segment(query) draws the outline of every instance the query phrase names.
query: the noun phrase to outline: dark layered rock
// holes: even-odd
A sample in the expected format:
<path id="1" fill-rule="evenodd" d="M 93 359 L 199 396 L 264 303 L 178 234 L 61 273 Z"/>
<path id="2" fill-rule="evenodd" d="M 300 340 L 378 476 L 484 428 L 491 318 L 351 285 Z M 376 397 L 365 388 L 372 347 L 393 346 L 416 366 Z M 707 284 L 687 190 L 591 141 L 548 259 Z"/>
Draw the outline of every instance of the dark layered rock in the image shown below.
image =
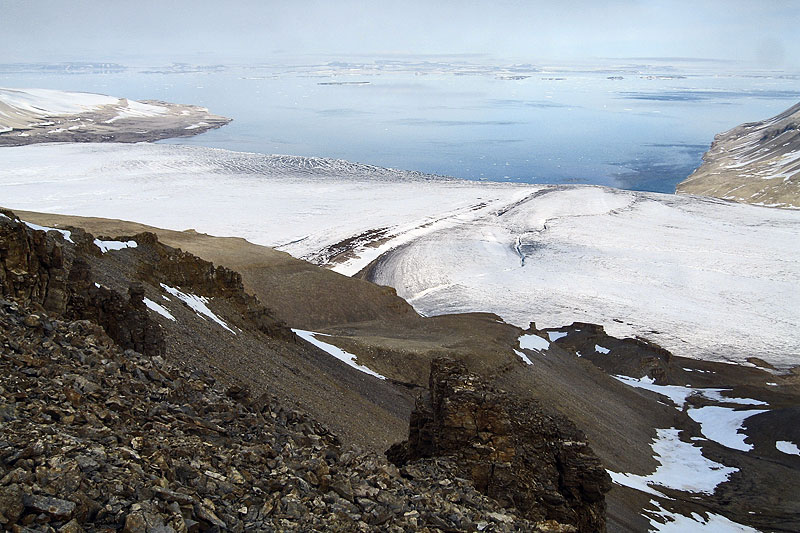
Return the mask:
<path id="1" fill-rule="evenodd" d="M 50 314 L 77 319 L 88 319 L 102 326 L 110 337 L 125 349 L 133 349 L 148 355 L 164 354 L 164 339 L 160 326 L 150 319 L 143 301 L 144 291 L 139 285 L 130 286 L 127 298 L 117 292 L 94 283 L 89 265 L 81 253 L 89 247 L 92 253 L 98 253 L 91 236 L 79 231 L 73 232 L 76 244 L 68 245 L 59 233 L 30 229 L 18 220 L 12 212 L 4 210 L 0 219 L 0 296 L 38 307 Z"/>
<path id="2" fill-rule="evenodd" d="M 146 247 L 150 256 L 148 261 L 144 263 L 137 274 L 139 278 L 157 286 L 162 283 L 185 289 L 204 296 L 225 298 L 239 308 L 242 315 L 246 317 L 248 323 L 253 325 L 262 332 L 274 338 L 281 338 L 287 340 L 294 340 L 295 336 L 289 327 L 255 297 L 245 292 L 240 274 L 228 268 L 217 266 L 194 255 L 175 248 L 168 247 L 158 242 L 157 235 L 145 231 L 132 237 L 119 237 L 120 240 L 131 239 Z"/>
<path id="3" fill-rule="evenodd" d="M 588 444 L 584 435 L 566 418 L 546 412 L 532 400 L 519 400 L 491 387 L 480 377 L 467 371 L 463 364 L 449 359 L 436 359 L 431 366 L 429 393 L 419 399 L 411 419 L 408 441 L 392 446 L 387 452 L 388 459 L 399 466 L 413 464 L 423 458 L 449 457 L 464 476 L 471 480 L 476 489 L 535 522 L 550 520 L 572 525 L 580 532 L 605 532 L 605 494 L 610 488 L 610 478 Z"/>
<path id="4" fill-rule="evenodd" d="M 640 338 L 619 338 L 608 335 L 602 325 L 579 322 L 575 322 L 568 326 L 546 330 L 536 330 L 534 326 L 529 332 L 546 338 L 549 332 L 558 332 L 563 334 L 553 343 L 588 360 L 611 375 L 623 375 L 637 377 L 650 376 L 658 384 L 670 384 L 673 356 L 668 350 L 646 339 Z"/>
<path id="5" fill-rule="evenodd" d="M 0 287 L 3 296 L 28 301 L 41 306 L 48 311 L 60 313 L 66 309 L 68 298 L 67 284 L 68 266 L 65 260 L 62 240 L 53 237 L 42 231 L 32 231 L 19 221 L 11 211 L 0 209 Z"/>

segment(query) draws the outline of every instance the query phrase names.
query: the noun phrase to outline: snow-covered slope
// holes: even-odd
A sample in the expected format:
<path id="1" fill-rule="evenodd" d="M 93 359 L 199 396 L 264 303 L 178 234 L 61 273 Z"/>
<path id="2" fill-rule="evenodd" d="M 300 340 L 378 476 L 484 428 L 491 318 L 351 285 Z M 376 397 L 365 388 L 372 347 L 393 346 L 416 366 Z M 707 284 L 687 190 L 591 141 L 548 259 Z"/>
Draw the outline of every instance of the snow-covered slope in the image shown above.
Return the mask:
<path id="1" fill-rule="evenodd" d="M 423 313 L 434 314 L 456 311 L 492 311 L 519 325 L 559 326 L 576 320 L 600 323 L 613 335 L 643 335 L 680 355 L 741 362 L 754 355 L 779 365 L 797 365 L 800 351 L 800 247 L 800 212 L 769 209 L 691 197 L 631 192 L 597 187 L 536 186 L 456 181 L 332 160 L 250 154 L 175 145 L 45 145 L 3 149 L 0 176 L 1 204 L 13 208 L 133 220 L 161 227 L 243 237 L 352 274 L 374 262 L 369 270 L 376 282 L 393 285 Z"/>
<path id="2" fill-rule="evenodd" d="M 763 121 L 744 124 L 716 136 L 711 148 L 703 157 L 703 164 L 690 176 L 677 186 L 677 192 L 713 196 L 735 201 L 775 207 L 787 207 L 800 208 L 800 103 L 778 115 Z"/>
<path id="3" fill-rule="evenodd" d="M 800 335 L 793 329 L 800 326 L 800 247 L 800 218 L 799 214 L 685 197 L 640 193 L 595 187 L 559 187 L 535 193 L 500 216 L 490 215 L 470 224 L 427 235 L 385 257 L 372 269 L 371 280 L 396 287 L 400 295 L 425 314 L 480 309 L 500 314 L 506 320 L 523 326 L 534 319 L 539 327 L 555 327 L 575 321 L 602 323 L 615 336 L 641 335 L 682 356 L 741 361 L 754 355 L 779 364 L 800 364 Z"/>
<path id="4" fill-rule="evenodd" d="M 0 145 L 22 145 L 37 142 L 70 141 L 77 140 L 82 142 L 116 140 L 125 141 L 148 140 L 176 136 L 176 131 L 185 135 L 192 135 L 227 123 L 228 119 L 209 114 L 207 109 L 194 106 L 187 106 L 162 102 L 141 102 L 99 94 L 42 89 L 22 89 L 0 88 Z"/>
<path id="5" fill-rule="evenodd" d="M 114 108 L 120 117 L 141 117 L 161 115 L 168 111 L 165 107 L 99 94 L 42 89 L 20 89 L 0 88 L 0 128 L 30 129 L 29 122 L 43 119 L 77 114 L 92 111 L 98 111 L 107 107 Z"/>

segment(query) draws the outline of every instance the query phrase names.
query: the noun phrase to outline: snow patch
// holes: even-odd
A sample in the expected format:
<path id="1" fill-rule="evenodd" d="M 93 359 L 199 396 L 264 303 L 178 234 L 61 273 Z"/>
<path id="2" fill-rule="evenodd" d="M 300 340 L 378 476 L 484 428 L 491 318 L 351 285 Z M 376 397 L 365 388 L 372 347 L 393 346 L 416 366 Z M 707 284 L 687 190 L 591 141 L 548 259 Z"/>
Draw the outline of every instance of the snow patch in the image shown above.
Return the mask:
<path id="1" fill-rule="evenodd" d="M 533 364 L 531 360 L 522 352 L 518 350 L 515 349 L 514 351 L 516 355 L 518 355 L 526 364 L 531 365 Z"/>
<path id="2" fill-rule="evenodd" d="M 788 441 L 776 441 L 776 448 L 780 451 L 786 454 L 795 455 L 800 456 L 800 449 L 795 443 Z"/>
<path id="3" fill-rule="evenodd" d="M 44 89 L 22 89 L 0 88 L 0 103 L 3 103 L 16 110 L 25 112 L 33 116 L 43 117 L 74 114 L 95 110 L 101 106 L 117 104 L 120 100 L 119 98 L 98 94 Z"/>
<path id="4" fill-rule="evenodd" d="M 679 533 L 692 532 L 723 533 L 760 533 L 756 529 L 734 522 L 719 514 L 705 512 L 706 516 L 696 513 L 687 516 L 665 510 L 657 501 L 651 499 L 650 503 L 656 507 L 657 511 L 646 510 L 645 512 L 651 515 L 649 519 L 651 527 L 650 531 L 656 533 Z M 658 517 L 666 522 L 660 521 L 655 518 Z"/>
<path id="5" fill-rule="evenodd" d="M 175 288 L 170 287 L 162 283 L 161 286 L 164 290 L 181 300 L 192 309 L 193 309 L 198 316 L 205 316 L 235 335 L 237 334 L 230 327 L 208 308 L 207 304 L 210 300 L 205 297 L 185 293 Z"/>
<path id="6" fill-rule="evenodd" d="M 177 320 L 174 317 L 166 308 L 155 302 L 145 297 L 144 302 L 147 307 L 153 311 L 170 320 L 175 321 Z"/>
<path id="7" fill-rule="evenodd" d="M 754 447 L 744 442 L 746 435 L 738 431 L 742 429 L 744 420 L 750 417 L 768 411 L 762 410 L 742 410 L 738 411 L 731 408 L 718 406 L 707 406 L 688 410 L 688 415 L 701 425 L 701 432 L 707 438 L 724 446 L 741 451 L 749 451 Z"/>
<path id="8" fill-rule="evenodd" d="M 60 233 L 66 241 L 74 244 L 71 238 L 71 231 L 65 230 L 49 227 L 41 226 L 33 223 L 22 221 L 25 225 L 32 229 L 46 232 L 50 231 L 54 231 Z"/>
<path id="9" fill-rule="evenodd" d="M 550 342 L 543 338 L 537 335 L 523 335 L 519 337 L 519 344 L 522 349 L 530 349 L 534 350 L 539 351 L 547 350 L 550 346 Z"/>
<path id="10" fill-rule="evenodd" d="M 630 386 L 647 390 L 663 395 L 669 398 L 678 410 L 682 410 L 688 397 L 698 394 L 710 400 L 725 403 L 731 403 L 743 405 L 767 405 L 767 403 L 756 399 L 730 397 L 722 396 L 722 392 L 730 391 L 732 389 L 712 388 L 699 388 L 687 386 L 671 385 L 656 385 L 653 378 L 646 376 L 639 378 L 634 378 L 622 375 L 615 375 L 614 378 Z"/>
<path id="11" fill-rule="evenodd" d="M 642 486 L 656 485 L 681 491 L 712 494 L 718 484 L 728 481 L 729 475 L 739 470 L 710 460 L 703 456 L 700 448 L 680 440 L 679 436 L 680 430 L 674 428 L 664 429 L 656 429 L 657 436 L 652 445 L 654 457 L 660 464 L 653 474 L 645 476 L 627 473 L 614 473 L 611 479 L 620 484 L 641 490 Z M 650 494 L 661 495 L 652 490 L 644 490 Z"/>
<path id="12" fill-rule="evenodd" d="M 550 331 L 551 332 L 547 332 L 550 342 L 554 342 L 559 339 L 564 337 L 568 334 L 564 332 Z"/>
<path id="13" fill-rule="evenodd" d="M 595 347 L 595 351 L 598 353 L 604 354 L 608 354 L 610 351 L 610 349 L 608 349 L 599 345 L 596 344 Z"/>
<path id="14" fill-rule="evenodd" d="M 94 243 L 101 251 L 103 253 L 114 250 L 119 250 L 127 248 L 135 248 L 139 245 L 135 240 L 123 241 L 103 240 L 95 239 Z"/>
<path id="15" fill-rule="evenodd" d="M 298 329 L 292 329 L 293 332 L 303 339 L 319 348 L 355 369 L 380 379 L 386 380 L 388 378 L 375 372 L 367 367 L 356 362 L 357 357 L 332 344 L 326 343 L 316 338 L 316 336 L 329 336 L 329 335 Z"/>

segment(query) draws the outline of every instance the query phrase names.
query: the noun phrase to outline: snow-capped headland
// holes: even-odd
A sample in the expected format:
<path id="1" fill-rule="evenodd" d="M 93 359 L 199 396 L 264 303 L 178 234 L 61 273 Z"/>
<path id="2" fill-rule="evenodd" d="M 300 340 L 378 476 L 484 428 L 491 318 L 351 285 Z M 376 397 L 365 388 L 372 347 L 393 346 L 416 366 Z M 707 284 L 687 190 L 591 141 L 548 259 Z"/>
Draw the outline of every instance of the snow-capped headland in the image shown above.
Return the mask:
<path id="1" fill-rule="evenodd" d="M 690 176 L 676 187 L 678 193 L 709 195 L 729 200 L 773 207 L 800 208 L 800 103 L 776 116 L 762 121 L 743 124 L 716 136 L 710 149 L 703 157 L 703 164 Z"/>
<path id="2" fill-rule="evenodd" d="M 99 94 L 41 89 L 22 89 L 0 88 L 0 146 L 14 146 L 47 142 L 139 142 L 194 135 L 227 124 L 230 119 L 209 113 L 207 108 L 156 101 L 137 101 Z"/>
<path id="3" fill-rule="evenodd" d="M 703 198 L 626 191 L 592 186 L 544 186 L 470 182 L 326 159 L 263 155 L 175 145 L 72 144 L 5 148 L 0 176 L 4 205 L 18 209 L 132 220 L 160 227 L 182 230 L 189 228 L 215 235 L 243 237 L 351 275 L 360 272 L 378 283 L 392 285 L 424 315 L 466 311 L 490 311 L 522 327 L 535 320 L 539 327 L 554 327 L 577 321 L 603 324 L 613 336 L 643 336 L 682 356 L 744 363 L 754 356 L 781 367 L 795 366 L 800 348 L 800 290 L 795 282 L 800 276 L 800 212 L 768 209 Z"/>

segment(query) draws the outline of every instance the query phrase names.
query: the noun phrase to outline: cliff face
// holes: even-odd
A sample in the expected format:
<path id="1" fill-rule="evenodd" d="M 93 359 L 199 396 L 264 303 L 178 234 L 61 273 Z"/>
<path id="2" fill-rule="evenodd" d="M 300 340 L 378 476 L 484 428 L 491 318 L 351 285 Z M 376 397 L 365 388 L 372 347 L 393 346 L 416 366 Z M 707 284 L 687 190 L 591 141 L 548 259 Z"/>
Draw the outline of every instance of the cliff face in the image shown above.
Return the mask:
<path id="1" fill-rule="evenodd" d="M 585 436 L 564 417 L 546 412 L 532 401 L 520 401 L 490 387 L 477 375 L 469 373 L 462 363 L 446 359 L 436 359 L 431 366 L 429 395 L 419 400 L 410 420 L 409 440 L 390 447 L 386 454 L 392 462 L 401 466 L 426 458 L 443 456 L 452 458 L 455 467 L 471 480 L 479 491 L 490 496 L 506 507 L 516 509 L 521 515 L 537 522 L 552 520 L 573 526 L 580 532 L 605 532 L 605 493 L 611 489 L 610 478 L 586 441 Z"/>
<path id="2" fill-rule="evenodd" d="M 128 295 L 121 294 L 93 282 L 89 266 L 77 251 L 77 247 L 71 251 L 65 250 L 64 240 L 44 231 L 33 231 L 18 221 L 10 211 L 4 211 L 0 217 L 0 296 L 17 300 L 54 315 L 78 319 L 89 319 L 103 327 L 110 337 L 125 349 L 130 348 L 149 355 L 162 355 L 165 349 L 163 333 L 159 325 L 150 318 L 143 302 L 143 289 L 135 283 L 129 287 Z M 76 232 L 76 240 L 92 241 L 90 237 Z"/>
<path id="3" fill-rule="evenodd" d="M 703 164 L 675 188 L 677 193 L 712 196 L 734 201 L 774 207 L 800 207 L 800 103 L 778 115 L 763 121 L 743 124 L 716 136 L 709 151 L 703 156 Z"/>

